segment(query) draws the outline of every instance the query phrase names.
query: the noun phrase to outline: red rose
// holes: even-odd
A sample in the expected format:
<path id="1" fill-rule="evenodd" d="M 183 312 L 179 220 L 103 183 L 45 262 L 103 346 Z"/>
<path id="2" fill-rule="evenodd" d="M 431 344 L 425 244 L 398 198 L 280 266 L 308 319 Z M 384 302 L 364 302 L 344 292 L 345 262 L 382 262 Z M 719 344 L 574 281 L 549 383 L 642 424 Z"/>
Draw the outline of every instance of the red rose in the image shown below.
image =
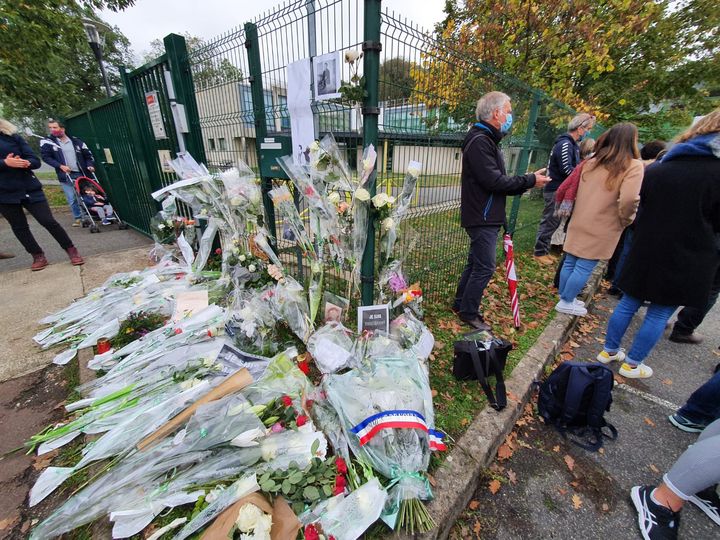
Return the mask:
<path id="1" fill-rule="evenodd" d="M 285 395 L 281 397 L 281 400 L 284 406 L 288 407 L 292 406 L 293 403 L 291 398 L 289 396 Z"/>
<path id="2" fill-rule="evenodd" d="M 304 532 L 305 540 L 319 540 L 319 536 L 318 532 L 316 528 L 313 524 L 308 524 L 305 528 Z"/>
<path id="3" fill-rule="evenodd" d="M 344 492 L 347 485 L 347 481 L 343 475 L 338 475 L 335 480 L 335 485 L 334 489 L 333 494 L 336 495 L 342 494 Z"/>
<path id="4" fill-rule="evenodd" d="M 217 255 L 220 255 L 222 253 L 222 249 L 221 248 L 217 248 L 215 251 L 216 256 Z"/>
<path id="5" fill-rule="evenodd" d="M 341 474 L 345 475 L 348 471 L 347 465 L 344 459 L 343 458 L 338 456 L 335 462 L 337 471 Z"/>
<path id="6" fill-rule="evenodd" d="M 298 362 L 298 367 L 305 375 L 309 375 L 310 371 L 310 367 L 308 361 L 307 363 L 307 359 L 302 361 Z"/>
<path id="7" fill-rule="evenodd" d="M 178 335 L 182 333 L 184 331 L 180 328 L 176 328 L 174 331 L 175 334 Z"/>
<path id="8" fill-rule="evenodd" d="M 311 410 L 314 404 L 314 400 L 308 399 L 307 401 L 306 399 L 305 406 L 306 410 Z"/>
<path id="9" fill-rule="evenodd" d="M 306 424 L 308 420 L 308 417 L 304 415 L 298 415 L 296 422 L 297 426 L 300 427 Z"/>

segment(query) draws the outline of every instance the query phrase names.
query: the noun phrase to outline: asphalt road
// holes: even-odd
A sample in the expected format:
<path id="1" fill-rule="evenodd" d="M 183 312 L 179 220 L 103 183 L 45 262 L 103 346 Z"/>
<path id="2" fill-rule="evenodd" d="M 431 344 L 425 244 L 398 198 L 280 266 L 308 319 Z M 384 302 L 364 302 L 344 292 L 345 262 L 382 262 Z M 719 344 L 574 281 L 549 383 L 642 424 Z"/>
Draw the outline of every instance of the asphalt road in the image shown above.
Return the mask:
<path id="1" fill-rule="evenodd" d="M 698 436 L 679 431 L 668 422 L 667 416 L 710 376 L 720 359 L 720 304 L 706 318 L 699 330 L 707 339 L 702 345 L 679 345 L 663 339 L 646 361 L 656 371 L 653 378 L 642 380 L 627 380 L 625 384 L 617 385 L 613 393 L 614 403 L 606 417 L 619 431 L 618 440 L 605 444 L 603 453 L 591 453 L 567 442 L 551 428 L 545 426 L 534 416 L 526 415 L 516 427 L 509 446 L 511 457 L 496 461 L 481 481 L 474 500 L 454 527 L 451 538 L 479 537 L 485 539 L 633 539 L 639 538 L 636 513 L 629 498 L 630 487 L 640 484 L 657 484 L 676 459 Z M 585 327 L 586 335 L 577 332 L 572 339 L 579 346 L 572 349 L 575 360 L 593 360 L 600 349 L 608 318 L 617 300 L 600 296 Z M 690 503 L 681 514 L 680 539 L 720 539 L 720 528 Z M 640 317 L 636 316 L 627 337 L 631 338 L 639 326 Z M 490 490 L 492 480 L 500 480 L 499 488 L 494 495 Z M 629 348 L 630 342 L 627 338 L 623 346 Z M 611 363 L 615 373 L 620 366 Z"/>

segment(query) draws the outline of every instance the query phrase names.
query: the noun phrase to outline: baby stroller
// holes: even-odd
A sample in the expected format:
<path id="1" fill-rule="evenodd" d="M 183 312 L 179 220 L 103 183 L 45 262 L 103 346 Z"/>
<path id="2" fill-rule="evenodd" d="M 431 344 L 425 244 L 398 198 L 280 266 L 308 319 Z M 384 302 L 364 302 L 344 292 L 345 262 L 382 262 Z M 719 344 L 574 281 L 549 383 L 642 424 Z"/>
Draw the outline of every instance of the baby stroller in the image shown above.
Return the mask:
<path id="1" fill-rule="evenodd" d="M 82 228 L 90 228 L 90 233 L 100 233 L 100 228 L 96 225 L 100 218 L 97 214 L 90 211 L 82 196 L 87 188 L 92 188 L 96 194 L 102 196 L 107 204 L 111 204 L 105 191 L 100 185 L 94 173 L 90 173 L 93 177 L 82 176 L 77 177 L 74 182 L 75 192 L 81 213 Z M 122 221 L 115 208 L 113 206 L 113 214 L 105 218 L 111 223 L 116 223 L 120 230 L 127 229 L 128 225 Z"/>

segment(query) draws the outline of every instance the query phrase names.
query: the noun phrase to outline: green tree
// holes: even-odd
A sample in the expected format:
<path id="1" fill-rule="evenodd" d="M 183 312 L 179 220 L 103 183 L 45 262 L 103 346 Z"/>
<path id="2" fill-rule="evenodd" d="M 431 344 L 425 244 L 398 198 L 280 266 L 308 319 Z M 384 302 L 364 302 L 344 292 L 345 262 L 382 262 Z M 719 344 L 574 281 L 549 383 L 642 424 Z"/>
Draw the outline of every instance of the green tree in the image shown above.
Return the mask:
<path id="1" fill-rule="evenodd" d="M 188 50 L 193 56 L 192 60 L 193 82 L 198 89 L 205 88 L 229 82 L 240 82 L 244 80 L 243 72 L 233 64 L 230 58 L 217 55 L 214 51 L 205 49 L 206 42 L 201 38 L 185 32 L 181 34 L 185 37 Z M 162 39 L 154 39 L 150 45 L 150 50 L 144 53 L 143 60 L 146 64 L 165 53 L 164 45 Z"/>
<path id="2" fill-rule="evenodd" d="M 415 86 L 415 82 L 411 74 L 414 64 L 406 59 L 399 57 L 388 59 L 380 65 L 379 72 L 379 79 L 380 83 L 379 96 L 380 101 L 399 100 L 403 100 L 410 97 Z"/>
<path id="3" fill-rule="evenodd" d="M 134 0 L 36 0 L 32 2 L 18 2 L 0 0 L 0 100 L 8 116 L 15 120 L 29 119 L 39 123 L 41 118 L 64 115 L 87 105 L 105 95 L 102 79 L 96 60 L 87 42 L 81 18 L 100 20 L 93 11 L 104 7 L 115 11 L 132 5 Z M 99 26 L 104 43 L 103 50 L 111 86 L 117 87 L 119 83 L 118 71 L 113 66 L 131 63 L 128 40 L 116 28 L 107 30 Z"/>

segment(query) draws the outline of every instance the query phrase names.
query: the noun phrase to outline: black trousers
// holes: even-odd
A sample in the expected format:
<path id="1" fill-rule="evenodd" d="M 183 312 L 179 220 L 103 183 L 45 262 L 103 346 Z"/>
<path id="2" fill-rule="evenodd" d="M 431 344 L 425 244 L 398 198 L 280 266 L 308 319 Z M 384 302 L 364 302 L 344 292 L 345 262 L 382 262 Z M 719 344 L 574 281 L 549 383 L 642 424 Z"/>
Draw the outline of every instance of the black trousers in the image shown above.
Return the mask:
<path id="1" fill-rule="evenodd" d="M 496 247 L 500 225 L 496 226 L 484 226 L 465 228 L 470 240 L 470 245 L 467 262 L 459 281 L 453 307 L 458 310 L 461 319 L 470 320 L 478 317 L 478 311 L 484 291 L 496 269 Z"/>
<path id="2" fill-rule="evenodd" d="M 47 200 L 33 203 L 0 204 L 0 212 L 9 223 L 13 232 L 28 253 L 32 255 L 42 254 L 43 250 L 32 235 L 24 210 L 25 209 L 51 234 L 62 248 L 66 249 L 73 246 L 73 242 L 62 227 L 54 218 Z"/>
<path id="3" fill-rule="evenodd" d="M 686 306 L 678 313 L 677 320 L 674 325 L 673 330 L 674 334 L 688 335 L 692 334 L 697 327 L 702 323 L 705 317 L 715 304 L 720 294 L 720 265 L 716 271 L 714 280 L 708 298 L 706 305 L 702 308 Z"/>

